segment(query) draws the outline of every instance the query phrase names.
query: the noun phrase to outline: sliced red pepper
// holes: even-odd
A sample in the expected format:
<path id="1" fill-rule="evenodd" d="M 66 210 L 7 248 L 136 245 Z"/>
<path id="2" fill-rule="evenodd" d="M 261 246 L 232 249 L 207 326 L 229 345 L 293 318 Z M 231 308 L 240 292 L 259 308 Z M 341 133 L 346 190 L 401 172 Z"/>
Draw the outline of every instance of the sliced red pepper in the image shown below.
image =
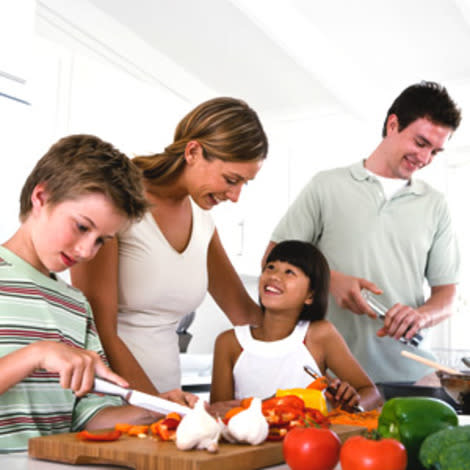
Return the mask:
<path id="1" fill-rule="evenodd" d="M 323 415 L 319 410 L 311 408 L 306 408 L 305 411 L 305 420 L 307 425 L 312 423 L 312 422 L 321 426 L 322 427 L 329 427 L 330 423 L 328 417 Z"/>
<path id="2" fill-rule="evenodd" d="M 174 439 L 176 435 L 176 430 L 179 424 L 180 419 L 170 418 L 164 418 L 154 423 L 152 423 L 151 428 L 152 433 L 160 438 L 165 441 Z"/>
<path id="3" fill-rule="evenodd" d="M 276 408 L 282 406 L 286 406 L 303 410 L 305 406 L 304 401 L 300 397 L 293 395 L 287 395 L 280 397 L 273 397 L 263 401 L 262 406 L 262 410 L 267 409 Z"/>
<path id="4" fill-rule="evenodd" d="M 266 406 L 263 410 L 263 414 L 268 422 L 272 424 L 288 424 L 290 421 L 303 418 L 304 414 L 303 409 L 291 407 L 292 406 L 279 406 L 272 408 L 268 408 Z"/>
<path id="5" fill-rule="evenodd" d="M 108 431 L 104 432 L 100 432 L 96 433 L 85 430 L 77 433 L 77 438 L 84 440 L 95 441 L 114 441 L 120 438 L 121 434 L 121 431 L 117 430 Z"/>

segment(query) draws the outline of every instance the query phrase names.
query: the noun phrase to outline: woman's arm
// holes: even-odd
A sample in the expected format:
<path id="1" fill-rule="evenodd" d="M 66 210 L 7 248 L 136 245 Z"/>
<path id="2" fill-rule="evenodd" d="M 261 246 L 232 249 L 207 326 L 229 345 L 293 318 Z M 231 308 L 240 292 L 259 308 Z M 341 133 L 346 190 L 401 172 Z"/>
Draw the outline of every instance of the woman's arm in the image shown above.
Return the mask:
<path id="1" fill-rule="evenodd" d="M 367 410 L 374 409 L 382 404 L 382 399 L 378 390 L 366 373 L 352 354 L 344 339 L 332 324 L 326 321 L 321 323 L 323 330 L 320 339 L 320 343 L 324 352 L 324 360 L 325 368 L 331 370 L 341 382 L 341 384 L 338 389 L 338 397 L 343 393 L 351 393 L 347 390 L 349 384 L 360 397 L 360 403 L 363 408 Z"/>
<path id="2" fill-rule="evenodd" d="M 216 339 L 214 348 L 212 374 L 210 401 L 211 403 L 230 400 L 234 400 L 234 391 L 233 368 L 235 361 L 236 348 L 240 349 L 233 330 L 228 330 L 218 335 Z"/>
<path id="3" fill-rule="evenodd" d="M 151 394 L 159 393 L 127 346 L 117 334 L 118 286 L 118 241 L 114 239 L 105 244 L 91 261 L 78 264 L 71 269 L 71 275 L 72 283 L 84 293 L 91 305 L 94 318 L 101 341 L 112 369 L 127 380 L 131 388 Z"/>
<path id="4" fill-rule="evenodd" d="M 208 249 L 208 261 L 209 291 L 216 302 L 234 325 L 249 324 L 258 325 L 262 317 L 261 309 L 248 293 L 230 261 L 220 240 L 217 230 L 215 230 Z"/>

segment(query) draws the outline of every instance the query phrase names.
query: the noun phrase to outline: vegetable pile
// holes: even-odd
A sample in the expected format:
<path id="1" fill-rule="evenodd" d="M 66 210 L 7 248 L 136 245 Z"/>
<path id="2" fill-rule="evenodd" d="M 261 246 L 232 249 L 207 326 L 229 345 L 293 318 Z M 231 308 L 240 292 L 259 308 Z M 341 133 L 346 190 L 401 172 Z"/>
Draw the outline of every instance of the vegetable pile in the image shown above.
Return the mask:
<path id="1" fill-rule="evenodd" d="M 228 411 L 223 419 L 214 419 L 206 410 L 201 399 L 184 418 L 173 412 L 149 426 L 135 426 L 123 423 L 116 425 L 114 430 L 94 433 L 85 430 L 76 435 L 81 439 L 95 441 L 114 441 L 124 434 L 140 437 L 152 437 L 163 441 L 174 440 L 179 449 L 206 449 L 212 452 L 217 452 L 220 436 L 229 442 L 257 445 L 267 440 L 282 441 L 285 460 L 292 470 L 332 470 L 340 460 L 342 470 L 470 470 L 470 426 L 458 426 L 458 418 L 452 407 L 443 401 L 425 397 L 401 397 L 388 400 L 381 409 L 358 413 L 351 413 L 338 409 L 327 413 L 317 395 L 308 393 L 316 390 L 293 389 L 279 392 L 278 396 L 262 401 L 257 398 L 248 398 L 241 401 L 241 405 Z M 364 435 L 351 437 L 342 444 L 329 424 L 346 424 L 366 427 L 369 431 Z M 324 411 L 306 406 L 306 402 L 310 405 L 318 406 Z"/>
<path id="2" fill-rule="evenodd" d="M 407 451 L 408 457 L 408 468 L 413 469 L 417 469 L 422 468 L 419 459 L 419 455 L 420 447 L 427 436 L 443 429 L 457 426 L 458 422 L 458 418 L 454 409 L 442 400 L 425 397 L 400 397 L 389 400 L 384 404 L 379 419 L 378 433 L 382 436 L 396 439 L 403 443 Z"/>

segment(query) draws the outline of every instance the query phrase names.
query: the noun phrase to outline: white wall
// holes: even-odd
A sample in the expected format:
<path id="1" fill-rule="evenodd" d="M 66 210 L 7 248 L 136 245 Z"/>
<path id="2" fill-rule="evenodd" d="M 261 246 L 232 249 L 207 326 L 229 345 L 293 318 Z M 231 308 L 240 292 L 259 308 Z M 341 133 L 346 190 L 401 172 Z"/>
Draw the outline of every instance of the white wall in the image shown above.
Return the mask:
<path id="1" fill-rule="evenodd" d="M 13 102 L 0 102 L 0 125 L 6 130 L 0 144 L 4 177 L 0 189 L 3 210 L 0 225 L 0 237 L 4 240 L 17 226 L 17 200 L 22 183 L 35 162 L 53 142 L 63 135 L 74 132 L 96 133 L 130 154 L 155 152 L 170 142 L 174 127 L 183 114 L 199 102 L 216 94 L 188 75 L 181 67 L 156 53 L 129 32 L 84 1 L 43 0 L 38 3 L 32 88 L 32 107 L 20 106 Z M 243 190 L 240 202 L 236 205 L 226 204 L 213 211 L 223 241 L 238 271 L 245 275 L 252 295 L 256 297 L 255 279 L 259 272 L 260 260 L 274 226 L 306 182 L 319 170 L 347 164 L 367 156 L 379 141 L 382 123 L 360 121 L 337 109 L 328 112 L 324 110 L 307 116 L 261 116 L 270 141 L 270 152 L 258 177 Z M 437 187 L 449 193 L 462 237 L 470 240 L 466 214 L 465 201 L 469 200 L 468 165 L 455 149 L 446 157 L 440 158 L 422 175 Z M 207 297 L 191 330 L 195 337 L 188 350 L 194 352 L 210 352 L 215 334 L 230 325 L 213 301 Z M 463 344 L 466 340 L 461 333 L 468 324 L 466 306 L 462 302 L 461 312 L 452 327 L 454 345 Z M 445 325 L 437 336 L 437 345 L 448 345 L 448 329 Z M 449 162 L 464 161 L 466 170 L 464 177 Z M 470 250 L 466 244 L 463 251 L 467 260 Z"/>

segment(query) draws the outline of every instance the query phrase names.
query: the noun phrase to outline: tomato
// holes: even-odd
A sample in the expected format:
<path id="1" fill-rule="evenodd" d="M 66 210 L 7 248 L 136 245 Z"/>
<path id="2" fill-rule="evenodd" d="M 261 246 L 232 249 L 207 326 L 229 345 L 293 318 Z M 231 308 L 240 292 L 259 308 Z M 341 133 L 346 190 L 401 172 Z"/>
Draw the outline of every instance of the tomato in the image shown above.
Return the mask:
<path id="1" fill-rule="evenodd" d="M 284 439 L 283 446 L 283 452 L 286 462 L 292 470 L 330 470 L 334 468 L 338 462 L 339 458 L 341 443 L 336 433 L 328 429 L 310 427 L 312 428 L 294 428 L 289 431 Z"/>
<path id="2" fill-rule="evenodd" d="M 341 449 L 340 456 L 340 461 L 342 470 L 405 470 L 407 466 L 407 455 L 406 450 L 402 443 L 394 439 L 388 438 L 377 440 L 373 440 L 360 436 L 353 436 L 346 440 Z"/>
<path id="3" fill-rule="evenodd" d="M 118 439 L 121 435 L 121 431 L 117 430 L 102 432 L 95 433 L 85 430 L 77 433 L 77 438 L 84 440 L 97 441 L 114 441 Z"/>

